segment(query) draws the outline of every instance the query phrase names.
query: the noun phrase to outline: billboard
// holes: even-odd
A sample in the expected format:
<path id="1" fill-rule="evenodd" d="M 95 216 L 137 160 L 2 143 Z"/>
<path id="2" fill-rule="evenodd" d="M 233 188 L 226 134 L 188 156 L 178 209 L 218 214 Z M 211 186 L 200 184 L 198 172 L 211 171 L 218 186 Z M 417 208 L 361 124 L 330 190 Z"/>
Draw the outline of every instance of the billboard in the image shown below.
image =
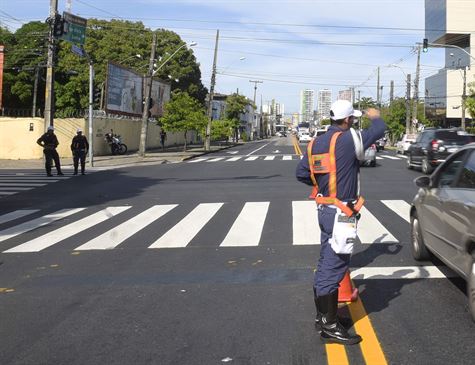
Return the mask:
<path id="1" fill-rule="evenodd" d="M 164 104 L 170 100 L 171 87 L 170 83 L 155 79 L 152 80 L 151 96 L 152 102 L 152 106 L 150 110 L 150 117 L 159 117 L 163 116 L 164 108 Z"/>
<path id="2" fill-rule="evenodd" d="M 129 69 L 112 62 L 109 62 L 107 72 L 105 109 L 107 112 L 132 116 L 141 116 L 142 114 L 143 97 L 142 93 L 143 87 L 143 79 L 141 75 Z"/>

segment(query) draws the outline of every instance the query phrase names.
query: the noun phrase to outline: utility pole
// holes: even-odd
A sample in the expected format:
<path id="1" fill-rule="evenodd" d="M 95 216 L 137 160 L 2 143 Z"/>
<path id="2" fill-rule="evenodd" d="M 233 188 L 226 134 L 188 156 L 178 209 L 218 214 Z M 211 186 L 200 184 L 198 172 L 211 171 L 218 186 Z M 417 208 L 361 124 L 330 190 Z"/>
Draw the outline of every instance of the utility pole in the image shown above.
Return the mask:
<path id="1" fill-rule="evenodd" d="M 90 146 L 88 151 L 89 159 L 89 167 L 94 167 L 93 156 L 93 149 L 94 145 L 93 136 L 93 91 L 94 71 L 92 58 L 88 57 L 89 65 L 89 97 L 88 124 L 88 137 Z"/>
<path id="2" fill-rule="evenodd" d="M 377 103 L 378 107 L 381 107 L 380 100 L 380 67 L 378 67 L 377 70 Z"/>
<path id="3" fill-rule="evenodd" d="M 253 140 L 253 128 L 254 120 L 256 120 L 255 113 L 257 109 L 256 106 L 256 100 L 257 84 L 259 83 L 263 83 L 263 81 L 255 80 L 249 80 L 249 82 L 254 83 L 254 88 L 253 107 L 254 111 L 253 124 L 251 124 L 250 133 L 250 140 Z M 257 124 L 257 121 L 256 122 Z"/>
<path id="4" fill-rule="evenodd" d="M 416 73 L 414 83 L 413 105 L 413 122 L 417 121 L 418 109 L 418 90 L 419 86 L 420 66 L 420 58 L 421 48 L 419 44 L 417 47 L 417 58 Z M 415 125 L 414 122 L 411 126 L 412 128 L 410 129 L 414 130 Z"/>
<path id="5" fill-rule="evenodd" d="M 392 79 L 390 82 L 390 105 L 391 105 L 394 99 L 394 82 Z"/>
<path id="6" fill-rule="evenodd" d="M 154 31 L 153 37 L 151 53 L 148 72 L 146 76 L 145 98 L 144 100 L 141 131 L 139 149 L 139 154 L 141 157 L 145 157 L 146 145 L 147 132 L 149 113 L 149 108 L 151 93 L 152 84 L 153 70 L 155 60 L 155 56 L 157 36 Z"/>
<path id="7" fill-rule="evenodd" d="M 46 85 L 45 90 L 45 108 L 44 113 L 45 131 L 49 126 L 54 124 L 54 65 L 55 48 L 54 27 L 56 19 L 58 4 L 58 0 L 50 0 L 50 12 L 48 20 L 49 24 L 48 52 L 47 61 Z"/>
<path id="8" fill-rule="evenodd" d="M 362 91 L 358 90 L 358 110 L 361 110 L 361 92 Z M 362 128 L 362 120 L 360 119 L 358 125 L 360 131 Z"/>
<path id="9" fill-rule="evenodd" d="M 464 67 L 463 72 L 463 87 L 462 102 L 461 109 L 462 113 L 461 120 L 461 127 L 465 132 L 466 123 L 465 119 L 466 107 L 466 97 L 467 99 L 466 90 L 466 79 L 467 67 Z"/>
<path id="10" fill-rule="evenodd" d="M 217 30 L 214 54 L 214 58 L 213 62 L 211 79 L 209 95 L 208 116 L 208 123 L 206 128 L 205 145 L 205 151 L 210 151 L 211 147 L 211 136 L 212 114 L 212 105 L 214 94 L 214 90 L 216 79 L 216 69 L 217 57 L 219 37 L 219 30 Z"/>
<path id="11" fill-rule="evenodd" d="M 407 81 L 406 100 L 406 134 L 410 134 L 411 132 L 411 120 L 410 116 L 411 116 L 410 105 L 410 101 L 411 81 L 411 76 L 409 73 L 407 76 Z"/>
<path id="12" fill-rule="evenodd" d="M 34 87 L 33 96 L 32 113 L 32 117 L 35 118 L 36 116 L 36 111 L 37 97 L 38 83 L 40 67 L 38 64 L 35 68 L 35 72 Z"/>

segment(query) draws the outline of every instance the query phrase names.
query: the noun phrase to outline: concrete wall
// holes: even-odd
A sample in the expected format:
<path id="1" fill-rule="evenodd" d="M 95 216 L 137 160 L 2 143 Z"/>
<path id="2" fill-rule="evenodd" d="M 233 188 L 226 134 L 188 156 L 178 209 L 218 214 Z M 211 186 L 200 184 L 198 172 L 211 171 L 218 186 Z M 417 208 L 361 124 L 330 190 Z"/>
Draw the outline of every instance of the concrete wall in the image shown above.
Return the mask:
<path id="1" fill-rule="evenodd" d="M 44 133 L 44 120 L 40 118 L 18 118 L 0 117 L 0 159 L 38 159 L 43 157 L 42 148 L 36 144 L 36 140 Z M 141 120 L 95 118 L 93 124 L 93 146 L 95 155 L 110 155 L 110 147 L 104 140 L 104 134 L 112 130 L 117 134 L 121 135 L 123 141 L 128 147 L 129 151 L 136 151 L 139 147 L 141 124 Z M 54 124 L 57 137 L 59 142 L 58 151 L 61 158 L 71 157 L 70 145 L 72 139 L 76 134 L 77 128 L 82 128 L 86 136 L 88 136 L 88 124 L 83 118 L 77 119 L 66 119 L 55 119 Z M 148 126 L 146 149 L 160 148 L 160 127 L 154 122 L 150 122 Z M 166 146 L 184 145 L 184 134 L 167 132 Z M 187 132 L 187 143 L 197 143 L 197 137 L 195 132 Z"/>

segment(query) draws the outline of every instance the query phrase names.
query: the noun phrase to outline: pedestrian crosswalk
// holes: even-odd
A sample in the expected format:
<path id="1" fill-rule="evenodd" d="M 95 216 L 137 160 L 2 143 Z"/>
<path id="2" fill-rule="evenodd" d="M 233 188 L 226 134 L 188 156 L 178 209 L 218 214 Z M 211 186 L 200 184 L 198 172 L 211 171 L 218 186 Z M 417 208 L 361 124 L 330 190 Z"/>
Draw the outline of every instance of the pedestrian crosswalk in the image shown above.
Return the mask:
<path id="1" fill-rule="evenodd" d="M 22 192 L 30 190 L 35 188 L 44 186 L 48 184 L 53 183 L 71 178 L 71 175 L 47 177 L 44 172 L 19 172 L 15 173 L 0 173 L 0 198 L 13 195 Z"/>
<path id="2" fill-rule="evenodd" d="M 299 155 L 287 155 L 257 155 L 248 156 L 246 155 L 229 157 L 231 156 L 212 156 L 206 157 L 206 156 L 193 159 L 186 162 L 191 164 L 203 162 L 205 163 L 222 162 L 233 162 L 242 161 L 246 162 L 259 161 L 295 161 L 299 160 L 303 157 Z M 387 159 L 392 160 L 402 160 L 405 156 L 397 156 L 386 154 L 379 154 L 376 157 L 377 160 L 383 160 Z"/>
<path id="3" fill-rule="evenodd" d="M 70 208 L 44 214 L 38 209 L 17 210 L 0 215 L 0 251 L 6 253 L 25 253 L 40 252 L 53 246 L 59 247 L 63 241 L 74 242 L 73 250 L 80 251 L 109 250 L 127 247 L 133 241 L 132 237 L 147 228 L 146 246 L 150 249 L 185 248 L 195 244 L 220 247 L 255 247 L 270 242 L 264 242 L 269 236 L 264 237 L 268 225 L 272 226 L 271 230 L 279 244 L 298 246 L 320 244 L 320 231 L 317 221 L 317 209 L 314 201 L 294 201 L 290 203 L 262 202 L 226 203 L 228 202 L 204 203 L 193 206 L 174 204 L 155 205 L 141 209 L 131 206 L 115 206 L 96 208 Z M 361 244 L 381 244 L 396 243 L 409 238 L 396 236 L 393 232 L 408 232 L 409 212 L 410 204 L 403 200 L 384 200 L 372 202 L 375 210 L 364 207 L 358 225 L 358 236 Z M 288 209 L 286 213 L 288 224 L 275 225 L 272 212 Z M 206 243 L 198 242 L 205 239 L 199 233 L 204 230 L 210 231 L 210 225 L 218 238 L 215 243 L 206 238 Z M 380 220 L 392 210 L 391 219 L 385 219 L 386 225 Z M 172 213 L 173 219 L 163 219 Z M 180 214 L 173 215 L 178 210 Z"/>

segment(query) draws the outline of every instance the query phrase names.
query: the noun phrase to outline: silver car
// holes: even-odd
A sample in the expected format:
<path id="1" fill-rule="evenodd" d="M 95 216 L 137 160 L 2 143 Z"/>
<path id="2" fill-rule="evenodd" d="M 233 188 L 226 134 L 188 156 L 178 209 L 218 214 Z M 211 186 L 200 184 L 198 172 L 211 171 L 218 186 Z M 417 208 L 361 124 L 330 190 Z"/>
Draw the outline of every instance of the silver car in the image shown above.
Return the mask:
<path id="1" fill-rule="evenodd" d="M 467 290 L 470 314 L 475 322 L 475 142 L 464 147 L 452 155 L 429 176 L 421 176 L 414 180 L 415 184 L 420 188 L 413 201 L 410 212 L 411 222 L 411 242 L 412 254 L 416 260 L 427 260 L 433 254 L 464 278 L 467 283 Z"/>

